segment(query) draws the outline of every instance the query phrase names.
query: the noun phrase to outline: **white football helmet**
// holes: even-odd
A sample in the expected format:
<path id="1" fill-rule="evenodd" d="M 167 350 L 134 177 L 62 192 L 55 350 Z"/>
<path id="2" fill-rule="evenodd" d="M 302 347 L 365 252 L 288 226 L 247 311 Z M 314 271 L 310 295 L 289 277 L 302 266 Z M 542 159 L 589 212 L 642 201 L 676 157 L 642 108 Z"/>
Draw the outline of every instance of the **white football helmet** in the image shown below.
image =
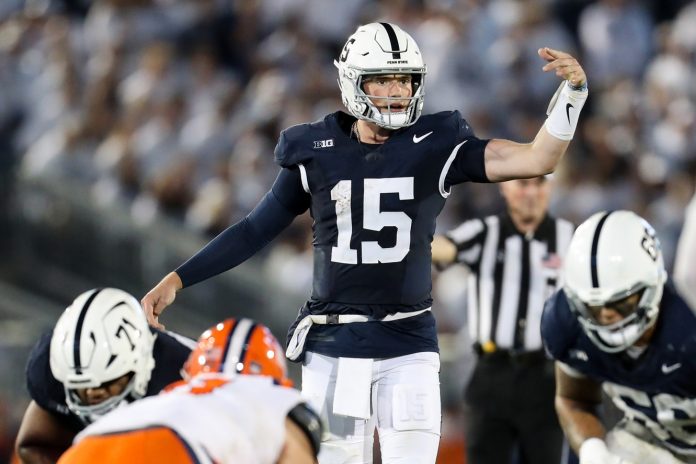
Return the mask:
<path id="1" fill-rule="evenodd" d="M 50 348 L 50 368 L 55 378 L 63 384 L 68 407 L 86 423 L 90 423 L 122 403 L 132 401 L 145 395 L 154 365 L 153 350 L 155 337 L 150 330 L 141 306 L 135 298 L 126 292 L 115 288 L 91 289 L 78 296 L 62 314 L 54 328 Z M 123 392 L 94 405 L 83 404 L 75 389 L 96 387 L 130 373 L 132 377 Z"/>
<path id="2" fill-rule="evenodd" d="M 651 225 L 641 217 L 630 211 L 616 211 L 596 213 L 578 227 L 570 243 L 564 266 L 564 291 L 572 308 L 584 330 L 595 345 L 604 351 L 613 353 L 623 351 L 635 343 L 647 329 L 656 322 L 665 281 L 667 277 L 659 242 Z M 638 292 L 642 292 L 636 309 L 618 322 L 608 325 L 602 325 L 593 317 L 590 307 L 602 307 L 618 301 Z"/>
<path id="3" fill-rule="evenodd" d="M 343 102 L 350 113 L 357 118 L 366 120 L 388 129 L 397 129 L 414 124 L 421 115 L 423 104 L 426 67 L 419 49 L 413 38 L 398 26 L 388 23 L 371 23 L 359 27 L 354 34 L 349 37 L 338 60 L 333 63 L 338 69 L 338 80 Z M 366 76 L 385 74 L 407 74 L 412 76 L 412 96 L 408 98 L 392 99 L 388 97 L 371 97 L 365 94 L 363 87 L 363 81 Z M 390 105 L 392 100 L 408 100 L 409 104 L 404 111 L 392 111 Z M 370 99 L 384 98 L 387 102 L 387 112 L 383 114 Z"/>

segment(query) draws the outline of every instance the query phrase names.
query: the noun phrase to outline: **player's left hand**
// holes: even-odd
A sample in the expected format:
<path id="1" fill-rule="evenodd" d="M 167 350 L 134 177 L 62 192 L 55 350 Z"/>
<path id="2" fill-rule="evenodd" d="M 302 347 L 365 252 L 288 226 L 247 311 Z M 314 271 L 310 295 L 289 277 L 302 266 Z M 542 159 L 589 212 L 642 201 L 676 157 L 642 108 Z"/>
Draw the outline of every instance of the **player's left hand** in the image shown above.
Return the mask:
<path id="1" fill-rule="evenodd" d="M 565 52 L 545 47 L 538 50 L 539 56 L 548 62 L 542 69 L 545 72 L 555 70 L 556 75 L 569 82 L 574 87 L 582 87 L 587 81 L 587 77 L 582 67 L 578 62 L 576 58 Z"/>

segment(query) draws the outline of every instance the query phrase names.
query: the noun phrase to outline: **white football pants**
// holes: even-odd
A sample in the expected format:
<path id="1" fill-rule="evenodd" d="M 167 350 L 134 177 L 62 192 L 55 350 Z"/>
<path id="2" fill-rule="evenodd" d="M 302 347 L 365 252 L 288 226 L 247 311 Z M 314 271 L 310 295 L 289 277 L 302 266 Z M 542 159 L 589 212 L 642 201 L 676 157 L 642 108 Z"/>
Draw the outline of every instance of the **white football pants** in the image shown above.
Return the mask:
<path id="1" fill-rule="evenodd" d="M 383 464 L 435 464 L 440 437 L 441 413 L 439 378 L 440 361 L 438 353 L 428 352 L 418 353 L 394 358 L 367 360 L 357 360 L 350 358 L 335 358 L 308 352 L 302 368 L 302 392 L 312 406 L 319 411 L 328 429 L 324 435 L 319 456 L 319 464 L 371 464 L 374 432 L 376 426 L 379 433 L 380 449 Z"/>

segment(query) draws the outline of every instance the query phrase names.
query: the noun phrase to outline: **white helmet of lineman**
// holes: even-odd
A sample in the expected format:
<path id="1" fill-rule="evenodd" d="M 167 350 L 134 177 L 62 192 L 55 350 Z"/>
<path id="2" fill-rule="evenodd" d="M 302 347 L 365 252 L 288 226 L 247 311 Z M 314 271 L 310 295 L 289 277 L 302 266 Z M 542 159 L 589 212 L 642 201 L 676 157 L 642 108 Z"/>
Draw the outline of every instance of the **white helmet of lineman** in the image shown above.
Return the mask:
<path id="1" fill-rule="evenodd" d="M 596 213 L 578 227 L 570 243 L 564 266 L 564 290 L 570 304 L 584 330 L 595 345 L 604 351 L 613 353 L 623 351 L 635 343 L 657 320 L 666 276 L 660 244 L 651 225 L 641 217 L 630 211 L 615 211 Z M 638 292 L 642 292 L 636 309 L 618 322 L 608 325 L 602 325 L 593 317 L 590 307 L 602 307 L 625 298 Z"/>
<path id="2" fill-rule="evenodd" d="M 155 337 L 150 330 L 140 304 L 133 296 L 124 291 L 113 288 L 91 289 L 78 296 L 62 314 L 54 328 L 50 348 L 50 368 L 55 378 L 63 384 L 68 407 L 86 423 L 92 422 L 122 403 L 132 401 L 145 395 L 154 365 L 153 350 Z M 132 375 L 128 384 L 121 393 L 94 405 L 83 404 L 75 390 L 96 387 L 127 374 Z"/>
<path id="3" fill-rule="evenodd" d="M 418 46 L 411 36 L 396 25 L 388 23 L 371 23 L 359 27 L 354 34 L 349 37 L 338 60 L 333 63 L 338 69 L 338 81 L 344 105 L 354 117 L 372 122 L 383 128 L 396 129 L 409 126 L 415 123 L 420 116 L 423 109 L 424 83 L 426 68 Z M 364 79 L 369 75 L 408 74 L 412 79 L 412 94 L 410 98 L 369 97 L 363 90 Z M 406 110 L 392 111 L 390 105 L 395 100 L 409 100 Z M 387 103 L 387 112 L 383 113 L 370 99 L 384 98 Z"/>

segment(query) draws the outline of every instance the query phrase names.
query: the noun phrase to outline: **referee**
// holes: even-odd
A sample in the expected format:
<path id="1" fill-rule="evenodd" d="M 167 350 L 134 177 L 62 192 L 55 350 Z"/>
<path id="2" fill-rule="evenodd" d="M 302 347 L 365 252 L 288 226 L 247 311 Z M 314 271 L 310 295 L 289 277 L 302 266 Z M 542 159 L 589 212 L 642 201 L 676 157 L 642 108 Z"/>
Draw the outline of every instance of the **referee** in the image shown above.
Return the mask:
<path id="1" fill-rule="evenodd" d="M 563 437 L 554 408 L 554 378 L 552 361 L 546 358 L 540 335 L 540 320 L 545 299 L 561 285 L 559 274 L 562 260 L 573 232 L 573 225 L 568 221 L 549 216 L 547 212 L 552 180 L 543 177 L 509 181 L 499 185 L 507 210 L 501 214 L 468 220 L 444 236 L 436 236 L 432 246 L 433 260 L 440 268 L 456 262 L 467 266 L 471 272 L 467 284 L 468 327 L 479 360 L 465 392 L 467 463 L 472 464 L 509 464 L 516 448 L 522 463 L 555 464 L 560 463 Z"/>

